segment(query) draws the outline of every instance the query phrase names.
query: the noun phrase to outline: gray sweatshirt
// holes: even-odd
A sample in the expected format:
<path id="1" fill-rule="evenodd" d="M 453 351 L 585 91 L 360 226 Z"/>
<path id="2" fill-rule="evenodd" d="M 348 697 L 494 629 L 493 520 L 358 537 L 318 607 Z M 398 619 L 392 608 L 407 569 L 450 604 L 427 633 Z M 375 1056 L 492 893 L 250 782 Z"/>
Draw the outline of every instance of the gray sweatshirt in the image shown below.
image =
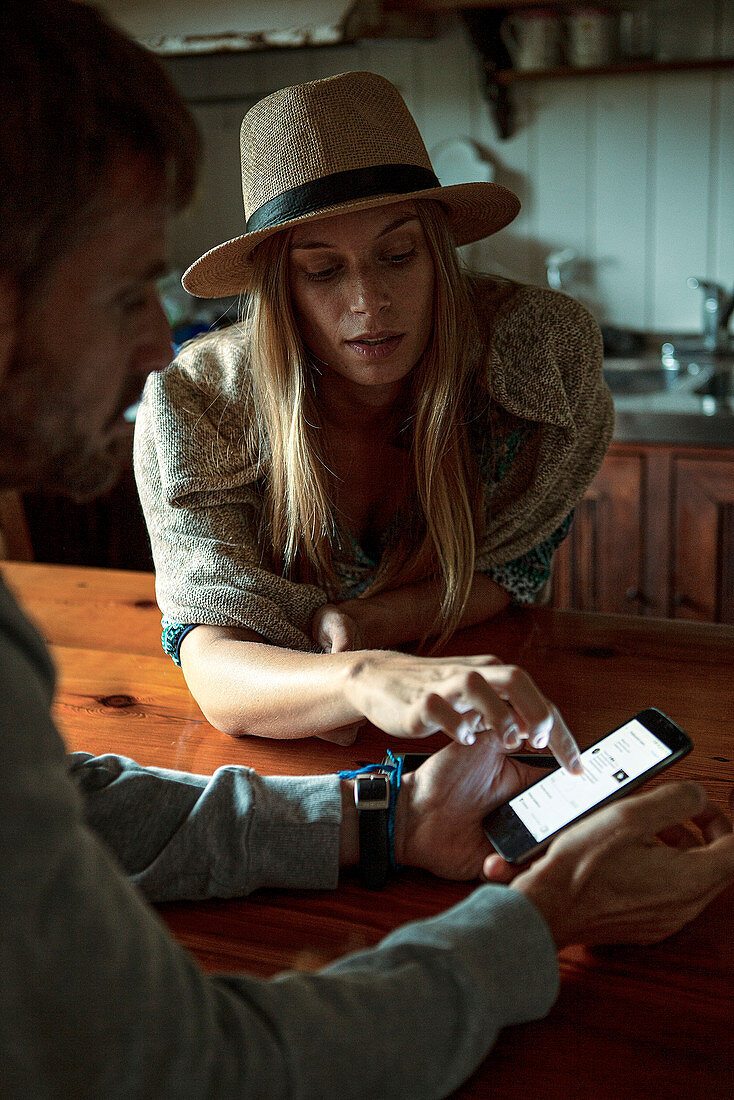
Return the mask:
<path id="1" fill-rule="evenodd" d="M 221 768 L 211 779 L 140 766 L 119 756 L 67 755 L 50 713 L 54 684 L 52 663 L 42 641 L 0 582 L 0 1093 L 4 1100 L 93 1097 L 107 1100 L 254 1097 L 442 1097 L 458 1086 L 485 1056 L 503 1026 L 544 1016 L 557 996 L 557 957 L 547 926 L 530 902 L 504 887 L 485 886 L 439 917 L 403 926 L 374 948 L 351 955 L 315 974 L 292 972 L 265 981 L 244 976 L 204 976 L 141 896 L 141 889 L 153 900 L 234 896 L 264 886 L 328 888 L 337 884 L 340 799 L 337 777 L 261 778 L 246 768 Z"/>

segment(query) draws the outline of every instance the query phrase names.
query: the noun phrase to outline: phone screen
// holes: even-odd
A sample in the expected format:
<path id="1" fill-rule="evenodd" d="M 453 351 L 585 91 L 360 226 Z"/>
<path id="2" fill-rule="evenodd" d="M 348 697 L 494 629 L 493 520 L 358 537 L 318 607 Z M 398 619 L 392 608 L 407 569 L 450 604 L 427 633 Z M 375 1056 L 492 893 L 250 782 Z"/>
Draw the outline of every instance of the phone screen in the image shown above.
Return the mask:
<path id="1" fill-rule="evenodd" d="M 584 771 L 579 777 L 557 769 L 503 805 L 489 812 L 483 822 L 486 835 L 500 854 L 510 862 L 522 862 L 544 848 L 558 832 L 599 806 L 607 803 L 639 785 L 691 750 L 693 744 L 684 732 L 656 708 L 647 708 L 582 752 Z"/>
<path id="2" fill-rule="evenodd" d="M 536 841 L 541 841 L 626 785 L 672 754 L 672 750 L 640 722 L 634 718 L 581 754 L 584 770 L 582 775 L 576 776 L 559 769 L 533 785 L 521 794 L 510 800 L 509 805 Z"/>

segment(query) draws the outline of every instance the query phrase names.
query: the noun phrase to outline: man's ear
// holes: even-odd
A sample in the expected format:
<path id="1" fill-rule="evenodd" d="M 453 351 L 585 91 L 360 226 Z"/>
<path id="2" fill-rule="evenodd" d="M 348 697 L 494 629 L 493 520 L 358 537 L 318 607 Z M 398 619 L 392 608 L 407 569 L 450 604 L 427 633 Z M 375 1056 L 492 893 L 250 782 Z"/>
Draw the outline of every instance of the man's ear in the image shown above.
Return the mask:
<path id="1" fill-rule="evenodd" d="M 14 352 L 16 339 L 18 310 L 18 294 L 15 282 L 9 275 L 0 273 L 0 383 L 1 385 Z"/>

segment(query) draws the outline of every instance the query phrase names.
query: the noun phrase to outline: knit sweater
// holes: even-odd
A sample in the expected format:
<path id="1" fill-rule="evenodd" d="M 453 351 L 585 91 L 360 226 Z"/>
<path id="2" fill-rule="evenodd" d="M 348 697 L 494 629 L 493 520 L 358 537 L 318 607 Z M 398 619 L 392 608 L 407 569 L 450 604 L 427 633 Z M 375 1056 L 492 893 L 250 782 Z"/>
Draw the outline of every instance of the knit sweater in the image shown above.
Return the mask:
<path id="1" fill-rule="evenodd" d="M 313 649 L 309 626 L 314 611 L 330 598 L 321 587 L 289 581 L 272 568 L 261 534 L 266 470 L 258 455 L 247 452 L 245 427 L 254 415 L 251 381 L 242 330 L 238 326 L 201 338 L 185 348 L 166 371 L 149 377 L 136 421 L 135 470 L 155 561 L 157 599 L 167 621 L 232 626 L 254 630 L 273 644 L 301 650 Z M 486 335 L 483 383 L 489 398 L 485 411 L 471 420 L 470 431 L 484 488 L 485 530 L 476 558 L 476 570 L 491 574 L 533 550 L 557 534 L 601 465 L 613 431 L 613 404 L 601 373 L 602 345 L 597 324 L 578 302 L 557 292 L 481 279 L 471 283 L 480 331 Z M 499 449 L 507 456 L 513 434 L 518 444 L 504 464 Z"/>

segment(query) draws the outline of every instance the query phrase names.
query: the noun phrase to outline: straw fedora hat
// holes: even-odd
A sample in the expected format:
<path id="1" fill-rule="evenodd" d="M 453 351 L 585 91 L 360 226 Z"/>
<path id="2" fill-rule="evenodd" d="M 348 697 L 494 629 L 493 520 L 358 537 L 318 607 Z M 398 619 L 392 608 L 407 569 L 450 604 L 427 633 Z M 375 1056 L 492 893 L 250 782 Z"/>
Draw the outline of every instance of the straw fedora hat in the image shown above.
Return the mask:
<path id="1" fill-rule="evenodd" d="M 457 247 L 490 235 L 507 225 L 521 209 L 516 195 L 498 184 L 479 182 L 441 187 L 416 125 L 397 89 L 386 79 L 370 72 L 350 72 L 277 91 L 255 104 L 243 120 L 240 139 L 242 182 L 247 232 L 206 252 L 183 274 L 184 289 L 203 298 L 238 294 L 248 288 L 250 254 L 265 238 L 306 221 L 415 198 L 437 199 L 445 209 Z"/>

